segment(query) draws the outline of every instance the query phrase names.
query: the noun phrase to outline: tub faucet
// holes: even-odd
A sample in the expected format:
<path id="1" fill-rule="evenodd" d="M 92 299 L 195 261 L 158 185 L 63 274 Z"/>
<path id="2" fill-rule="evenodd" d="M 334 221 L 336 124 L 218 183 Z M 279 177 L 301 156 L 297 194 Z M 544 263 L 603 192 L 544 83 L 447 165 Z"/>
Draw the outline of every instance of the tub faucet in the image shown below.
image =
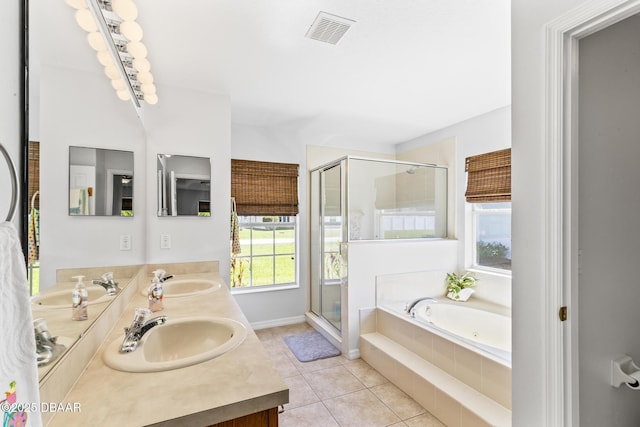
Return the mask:
<path id="1" fill-rule="evenodd" d="M 102 275 L 100 280 L 95 279 L 91 281 L 93 284 L 102 286 L 106 291 L 108 296 L 112 296 L 117 294 L 120 290 L 117 283 L 113 277 L 113 273 L 109 272 Z"/>
<path id="2" fill-rule="evenodd" d="M 145 308 L 138 308 L 136 310 L 134 319 L 129 327 L 125 327 L 125 337 L 121 346 L 120 351 L 122 353 L 127 353 L 135 351 L 140 340 L 149 330 L 155 327 L 166 323 L 168 319 L 167 316 L 162 316 L 156 317 L 147 321 L 147 318 L 151 312 L 151 311 Z"/>
<path id="3" fill-rule="evenodd" d="M 437 303 L 436 299 L 432 297 L 421 297 L 407 304 L 405 309 L 406 313 L 410 314 L 412 316 L 410 317 L 415 317 L 415 311 L 414 309 L 417 304 L 423 301 L 428 300 L 428 301 L 433 303 Z"/>
<path id="4" fill-rule="evenodd" d="M 34 330 L 36 345 L 36 357 L 38 366 L 44 366 L 55 360 L 66 348 L 64 345 L 58 344 L 56 342 L 58 337 L 52 337 L 47 329 L 46 322 L 42 317 L 33 321 Z"/>

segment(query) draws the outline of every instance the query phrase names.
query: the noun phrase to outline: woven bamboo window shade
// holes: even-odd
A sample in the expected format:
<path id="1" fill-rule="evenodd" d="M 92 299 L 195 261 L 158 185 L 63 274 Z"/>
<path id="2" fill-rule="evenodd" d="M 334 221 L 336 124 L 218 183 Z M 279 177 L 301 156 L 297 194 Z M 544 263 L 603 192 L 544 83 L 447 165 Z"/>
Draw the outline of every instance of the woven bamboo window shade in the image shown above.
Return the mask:
<path id="1" fill-rule="evenodd" d="M 231 159 L 231 197 L 235 198 L 238 215 L 248 216 L 257 215 L 298 215 L 298 174 L 299 166 L 295 164 L 266 162 Z"/>
<path id="2" fill-rule="evenodd" d="M 40 176 L 39 172 L 40 162 L 40 143 L 38 142 L 29 141 L 28 150 L 28 194 L 29 200 L 32 200 L 34 194 L 39 190 Z M 34 208 L 39 209 L 39 202 L 40 198 L 36 197 L 34 200 Z"/>
<path id="3" fill-rule="evenodd" d="M 465 170 L 467 173 L 467 189 L 465 194 L 467 202 L 472 203 L 502 202 L 511 200 L 511 148 L 469 157 L 465 159 Z"/>

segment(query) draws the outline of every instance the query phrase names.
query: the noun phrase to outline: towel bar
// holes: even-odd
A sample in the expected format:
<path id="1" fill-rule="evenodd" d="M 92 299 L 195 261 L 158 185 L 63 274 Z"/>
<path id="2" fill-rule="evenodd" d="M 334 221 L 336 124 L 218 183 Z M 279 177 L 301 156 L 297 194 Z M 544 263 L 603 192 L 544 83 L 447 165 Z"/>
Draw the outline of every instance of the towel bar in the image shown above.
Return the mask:
<path id="1" fill-rule="evenodd" d="M 11 221 L 14 219 L 19 197 L 18 177 L 16 168 L 8 152 L 0 142 L 0 150 L 4 156 L 6 160 L 9 169 L 11 180 L 12 185 L 11 200 L 9 210 L 6 221 Z"/>

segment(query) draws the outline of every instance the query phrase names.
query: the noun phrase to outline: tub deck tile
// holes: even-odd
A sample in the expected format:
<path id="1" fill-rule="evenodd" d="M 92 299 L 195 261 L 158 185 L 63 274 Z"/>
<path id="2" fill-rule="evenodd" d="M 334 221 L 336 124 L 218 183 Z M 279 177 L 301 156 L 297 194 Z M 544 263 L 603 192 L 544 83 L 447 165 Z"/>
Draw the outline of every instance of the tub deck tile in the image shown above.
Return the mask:
<path id="1" fill-rule="evenodd" d="M 393 372 L 389 373 L 389 363 L 383 363 L 384 366 L 376 366 L 378 360 L 390 359 L 401 365 L 408 367 L 418 376 L 433 385 L 436 391 L 435 405 L 432 411 L 429 407 L 419 400 L 417 401 L 437 417 L 441 419 L 450 427 L 461 425 L 462 414 L 465 413 L 465 419 L 472 419 L 471 414 L 489 425 L 499 427 L 511 427 L 511 411 L 503 406 L 430 363 L 382 334 L 376 332 L 360 335 L 361 344 L 366 348 L 381 353 L 371 361 L 367 360 L 367 353 L 371 354 L 374 351 L 365 351 L 362 356 L 365 361 L 370 364 L 383 375 L 392 379 Z M 403 390 L 413 397 L 417 399 L 416 390 Z M 449 406 L 452 401 L 457 403 L 456 409 Z"/>

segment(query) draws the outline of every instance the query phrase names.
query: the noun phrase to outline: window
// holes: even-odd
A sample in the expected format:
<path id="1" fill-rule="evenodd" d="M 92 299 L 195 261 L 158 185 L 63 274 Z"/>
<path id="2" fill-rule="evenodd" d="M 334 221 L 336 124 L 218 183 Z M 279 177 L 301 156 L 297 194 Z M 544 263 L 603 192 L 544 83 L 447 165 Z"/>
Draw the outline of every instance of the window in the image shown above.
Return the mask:
<path id="1" fill-rule="evenodd" d="M 465 167 L 467 174 L 467 189 L 465 194 L 467 202 L 471 203 L 472 223 L 472 236 L 470 240 L 473 256 L 472 267 L 502 272 L 511 270 L 511 149 L 506 149 L 466 158 Z"/>
<path id="2" fill-rule="evenodd" d="M 476 203 L 472 204 L 473 225 L 473 266 L 479 268 L 486 267 L 490 269 L 507 270 L 511 270 L 511 202 L 500 202 L 498 203 Z"/>
<path id="3" fill-rule="evenodd" d="M 233 287 L 261 287 L 273 285 L 294 285 L 296 281 L 296 228 L 297 216 L 238 216 L 240 243 L 243 252 L 234 256 L 233 261 L 236 265 L 232 265 L 233 281 Z"/>
<path id="4" fill-rule="evenodd" d="M 297 264 L 298 164 L 264 162 L 232 159 L 231 168 L 232 223 L 231 284 L 233 288 L 269 289 L 297 285 Z"/>

